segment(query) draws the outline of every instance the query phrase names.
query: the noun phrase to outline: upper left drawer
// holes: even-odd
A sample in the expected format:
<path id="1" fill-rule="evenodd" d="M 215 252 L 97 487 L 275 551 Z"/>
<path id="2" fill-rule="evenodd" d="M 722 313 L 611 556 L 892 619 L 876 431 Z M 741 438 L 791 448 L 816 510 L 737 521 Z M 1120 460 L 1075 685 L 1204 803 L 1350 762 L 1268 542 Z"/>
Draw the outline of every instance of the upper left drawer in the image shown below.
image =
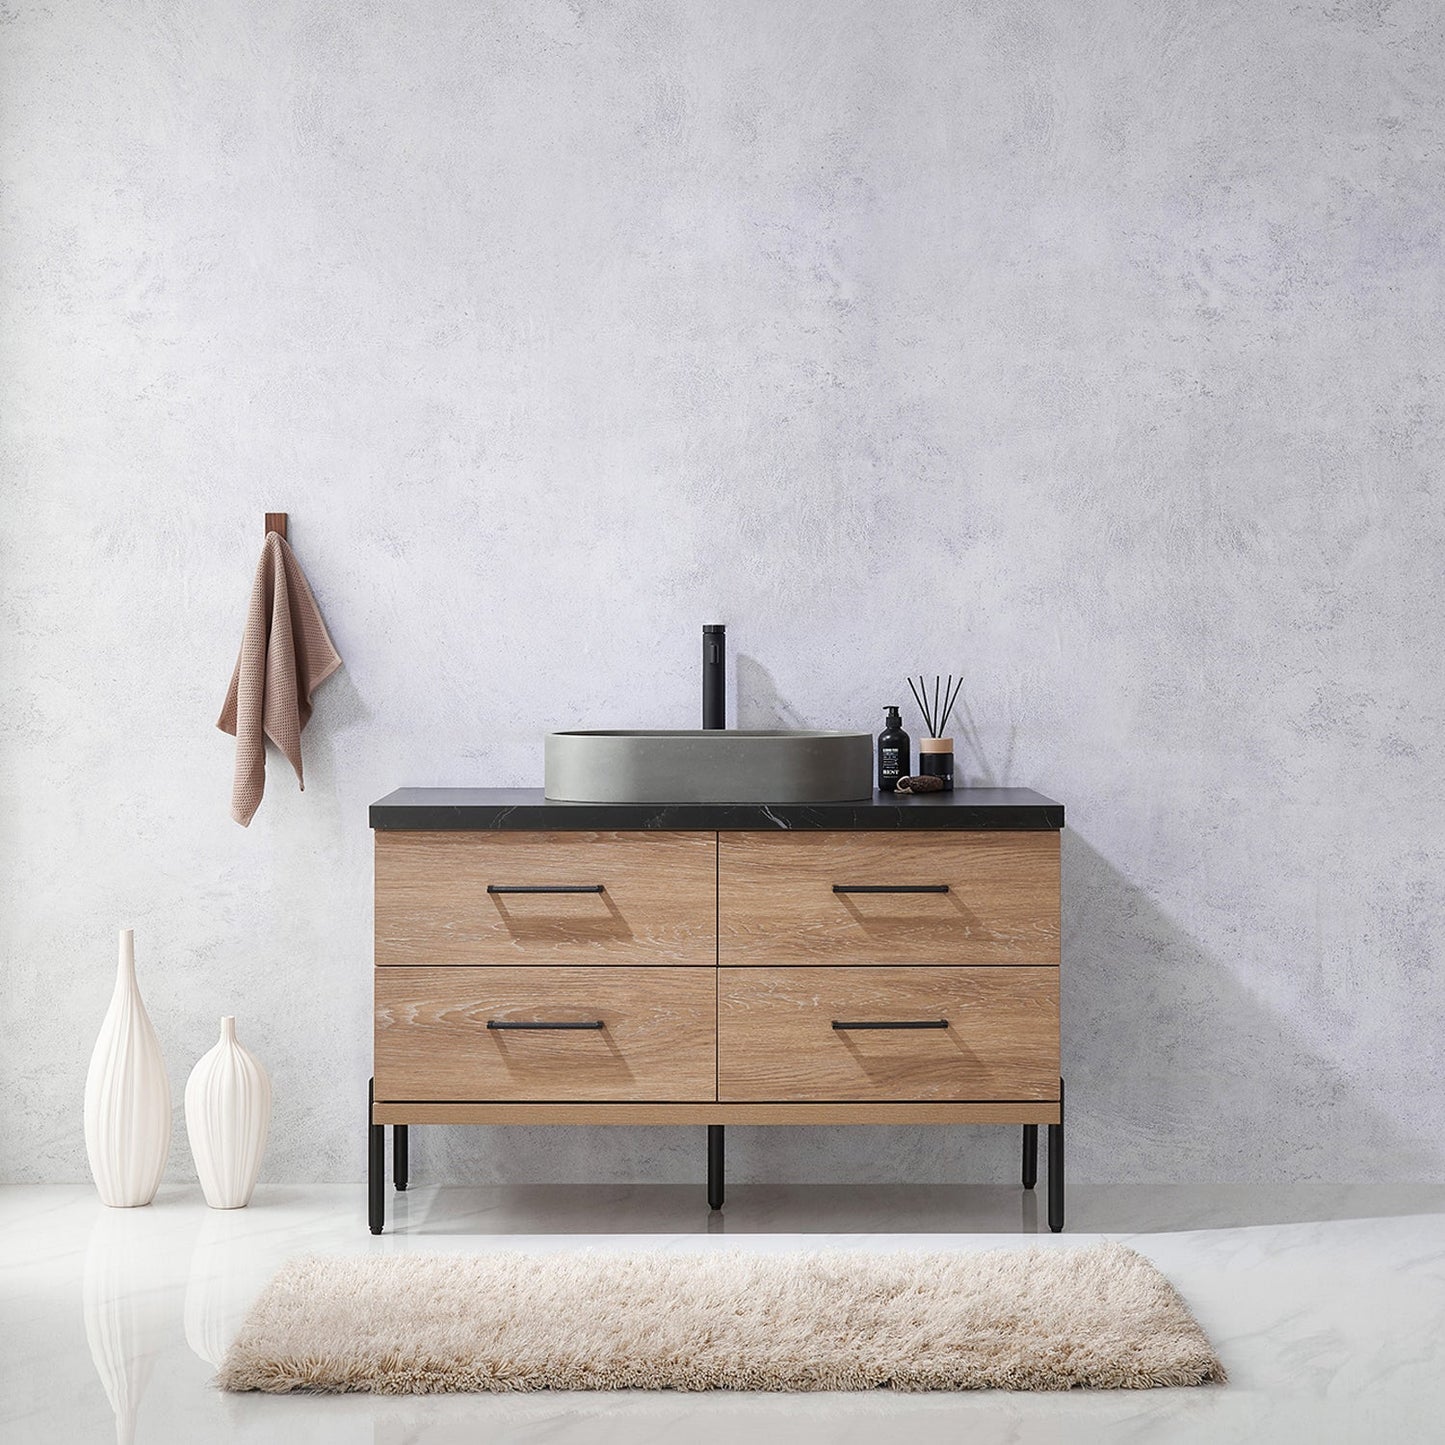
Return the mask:
<path id="1" fill-rule="evenodd" d="M 377 832 L 375 839 L 375 961 L 377 965 L 604 964 L 714 966 L 716 962 L 716 834 L 668 832 Z"/>

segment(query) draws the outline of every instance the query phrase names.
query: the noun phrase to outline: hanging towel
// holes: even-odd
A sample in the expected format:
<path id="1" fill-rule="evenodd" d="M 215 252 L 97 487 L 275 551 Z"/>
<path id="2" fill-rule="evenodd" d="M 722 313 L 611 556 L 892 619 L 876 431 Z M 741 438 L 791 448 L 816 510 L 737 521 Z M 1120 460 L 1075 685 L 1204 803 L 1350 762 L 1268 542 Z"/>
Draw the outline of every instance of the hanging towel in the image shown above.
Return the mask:
<path id="1" fill-rule="evenodd" d="M 247 827 L 262 799 L 265 783 L 265 739 L 269 737 L 289 760 L 304 792 L 301 734 L 312 714 L 312 692 L 341 665 L 309 584 L 286 540 L 274 531 L 267 534 L 255 576 L 238 660 L 217 727 L 238 739 L 231 812 L 237 822 Z"/>

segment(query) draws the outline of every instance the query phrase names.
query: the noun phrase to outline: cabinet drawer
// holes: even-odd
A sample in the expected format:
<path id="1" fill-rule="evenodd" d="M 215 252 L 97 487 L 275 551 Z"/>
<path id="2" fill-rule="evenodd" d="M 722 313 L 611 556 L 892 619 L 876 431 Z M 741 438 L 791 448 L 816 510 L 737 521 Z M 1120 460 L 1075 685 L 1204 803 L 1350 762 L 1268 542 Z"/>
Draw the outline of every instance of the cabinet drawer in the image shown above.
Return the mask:
<path id="1" fill-rule="evenodd" d="M 608 967 L 538 969 L 495 967 L 392 968 L 375 970 L 375 1097 L 389 1101 L 694 1101 L 715 1099 L 715 974 L 709 970 Z M 515 1024 L 588 1024 L 586 1028 L 515 1028 Z"/>
<path id="2" fill-rule="evenodd" d="M 720 970 L 718 1007 L 719 1099 L 723 1101 L 915 1101 L 1056 1100 L 1059 1095 L 1059 1014 L 1058 969 L 1048 967 L 981 968 L 793 967 Z M 908 1028 L 836 1028 L 835 1024 L 924 1024 Z"/>
<path id="3" fill-rule="evenodd" d="M 1059 962 L 1059 835 L 1053 831 L 953 833 L 724 833 L 718 844 L 719 962 L 725 965 L 1052 964 Z"/>
<path id="4" fill-rule="evenodd" d="M 378 966 L 494 964 L 621 964 L 713 966 L 716 946 L 716 836 L 711 833 L 511 833 L 379 832 L 376 837 L 375 884 L 375 959 Z"/>

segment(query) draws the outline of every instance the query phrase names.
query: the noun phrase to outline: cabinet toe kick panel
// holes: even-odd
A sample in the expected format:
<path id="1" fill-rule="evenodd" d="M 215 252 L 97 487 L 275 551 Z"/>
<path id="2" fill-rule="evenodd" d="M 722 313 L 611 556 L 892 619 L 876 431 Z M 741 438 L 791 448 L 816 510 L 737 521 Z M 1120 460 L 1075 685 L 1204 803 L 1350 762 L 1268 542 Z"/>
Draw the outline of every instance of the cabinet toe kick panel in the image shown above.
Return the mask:
<path id="1" fill-rule="evenodd" d="M 1011 1123 L 1023 1127 L 1023 1187 L 1034 1185 L 1040 1124 L 1048 1129 L 1050 1227 L 1063 1227 L 1063 1089 L 1060 1064 L 1060 807 L 1025 790 L 976 790 L 791 811 L 729 805 L 575 810 L 506 791 L 402 790 L 371 809 L 376 831 L 374 1073 L 368 1116 L 373 1233 L 383 1228 L 384 1125 L 394 1125 L 396 1188 L 408 1187 L 407 1126 L 448 1123 L 707 1124 L 708 1204 L 721 1208 L 724 1124 Z"/>

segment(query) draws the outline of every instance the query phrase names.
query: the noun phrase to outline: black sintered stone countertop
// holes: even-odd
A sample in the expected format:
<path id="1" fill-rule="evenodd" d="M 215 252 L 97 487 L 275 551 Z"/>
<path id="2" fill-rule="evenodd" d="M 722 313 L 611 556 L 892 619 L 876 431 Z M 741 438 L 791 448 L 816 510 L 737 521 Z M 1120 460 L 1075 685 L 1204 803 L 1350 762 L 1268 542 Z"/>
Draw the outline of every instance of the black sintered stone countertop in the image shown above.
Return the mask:
<path id="1" fill-rule="evenodd" d="M 783 829 L 816 830 L 1058 830 L 1064 826 L 1064 806 L 1028 788 L 966 788 L 947 793 L 908 795 L 875 793 L 871 799 L 836 803 L 680 803 L 612 804 L 575 803 L 546 800 L 541 789 L 400 788 L 370 806 L 370 827 L 380 830 L 620 831 L 625 830 L 717 831 Z"/>

